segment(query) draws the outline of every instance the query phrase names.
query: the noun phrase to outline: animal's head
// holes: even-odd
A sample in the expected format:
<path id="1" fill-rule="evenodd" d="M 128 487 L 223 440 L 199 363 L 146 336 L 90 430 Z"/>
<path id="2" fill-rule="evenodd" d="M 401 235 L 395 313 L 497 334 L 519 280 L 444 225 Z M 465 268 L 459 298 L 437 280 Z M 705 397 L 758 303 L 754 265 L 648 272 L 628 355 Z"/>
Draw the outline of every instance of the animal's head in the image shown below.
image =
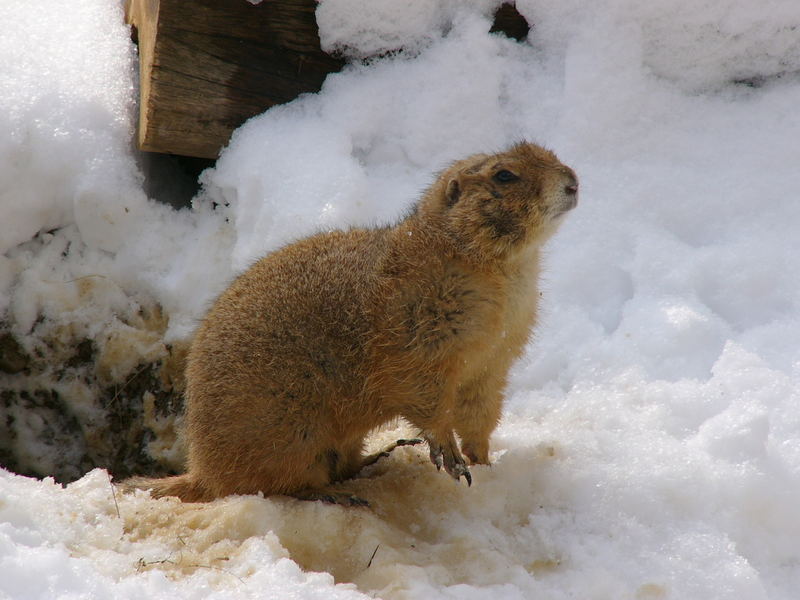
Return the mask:
<path id="1" fill-rule="evenodd" d="M 482 154 L 469 157 L 454 164 L 441 174 L 419 206 L 420 211 L 438 213 L 453 236 L 467 249 L 484 255 L 501 257 L 532 244 L 540 244 L 554 232 L 565 214 L 577 205 L 578 181 L 573 170 L 562 164 L 552 152 L 531 143 L 521 143 L 504 152 L 491 155 Z"/>

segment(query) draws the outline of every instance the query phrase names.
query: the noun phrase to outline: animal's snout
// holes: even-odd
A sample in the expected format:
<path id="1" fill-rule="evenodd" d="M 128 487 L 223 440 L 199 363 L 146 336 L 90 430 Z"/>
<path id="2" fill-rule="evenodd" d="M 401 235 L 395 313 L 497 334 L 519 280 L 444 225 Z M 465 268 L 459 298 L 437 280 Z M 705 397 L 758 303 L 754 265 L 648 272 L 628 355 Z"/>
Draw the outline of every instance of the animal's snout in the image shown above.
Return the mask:
<path id="1" fill-rule="evenodd" d="M 573 172 L 570 170 L 563 174 L 566 176 L 564 177 L 566 185 L 564 187 L 564 193 L 568 196 L 573 196 L 577 195 L 579 187 L 577 178 Z"/>
<path id="2" fill-rule="evenodd" d="M 577 179 L 571 173 L 567 178 L 566 182 L 563 188 L 563 192 L 561 208 L 561 213 L 571 210 L 577 206 L 578 198 L 578 191 L 579 187 Z"/>

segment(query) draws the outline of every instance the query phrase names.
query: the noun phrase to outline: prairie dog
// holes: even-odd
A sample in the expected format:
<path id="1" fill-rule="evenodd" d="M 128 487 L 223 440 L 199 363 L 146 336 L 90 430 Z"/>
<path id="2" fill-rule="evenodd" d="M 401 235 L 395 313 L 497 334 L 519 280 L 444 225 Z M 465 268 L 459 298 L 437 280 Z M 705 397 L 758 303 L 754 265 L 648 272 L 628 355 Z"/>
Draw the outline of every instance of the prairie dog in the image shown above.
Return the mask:
<path id="1" fill-rule="evenodd" d="M 174 495 L 185 501 L 205 501 L 231 494 L 280 494 L 358 504 L 360 499 L 330 491 L 327 486 L 352 476 L 377 458 L 363 456 L 363 439 L 372 430 L 399 416 L 418 428 L 429 447 L 432 462 L 458 480 L 462 475 L 471 483 L 467 464 L 489 464 L 489 436 L 498 424 L 508 368 L 521 353 L 536 319 L 540 247 L 577 202 L 578 183 L 574 172 L 549 151 L 531 143 L 521 143 L 502 153 L 473 155 L 444 170 L 408 215 L 394 226 L 323 233 L 293 243 L 259 260 L 221 294 L 196 332 L 188 357 L 186 401 L 187 473 L 171 478 L 134 480 L 130 484 L 151 489 L 155 497 Z"/>

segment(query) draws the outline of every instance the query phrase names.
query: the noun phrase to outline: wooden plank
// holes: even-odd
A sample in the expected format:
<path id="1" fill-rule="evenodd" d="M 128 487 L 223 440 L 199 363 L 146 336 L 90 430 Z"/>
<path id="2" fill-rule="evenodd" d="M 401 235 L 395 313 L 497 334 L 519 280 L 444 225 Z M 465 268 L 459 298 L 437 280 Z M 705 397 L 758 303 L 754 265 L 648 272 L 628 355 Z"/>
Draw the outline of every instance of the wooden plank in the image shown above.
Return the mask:
<path id="1" fill-rule="evenodd" d="M 249 118 L 276 104 L 290 101 L 301 93 L 318 91 L 328 73 L 339 70 L 344 63 L 321 52 L 314 13 L 316 0 L 266 0 L 256 5 L 243 0 L 127 0 L 126 20 L 137 28 L 140 57 L 140 110 L 138 143 L 141 150 L 214 158 L 229 140 L 231 132 Z"/>

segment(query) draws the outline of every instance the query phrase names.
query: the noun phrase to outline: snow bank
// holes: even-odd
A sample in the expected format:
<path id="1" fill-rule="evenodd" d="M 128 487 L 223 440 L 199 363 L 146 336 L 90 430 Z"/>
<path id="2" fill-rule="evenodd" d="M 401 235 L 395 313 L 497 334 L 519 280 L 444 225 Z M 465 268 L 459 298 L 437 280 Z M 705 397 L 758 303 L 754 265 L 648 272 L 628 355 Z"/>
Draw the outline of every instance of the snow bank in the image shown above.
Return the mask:
<path id="1" fill-rule="evenodd" d="M 119 516 L 106 474 L 97 470 L 65 488 L 4 473 L 0 478 L 0 569 L 0 594 L 13 598 L 94 597 L 281 597 L 486 598 L 793 598 L 800 583 L 797 506 L 800 501 L 800 261 L 796 231 L 800 208 L 796 145 L 800 135 L 800 50 L 796 33 L 800 12 L 792 0 L 775 0 L 755 6 L 729 1 L 639 3 L 625 0 L 590 3 L 517 0 L 517 7 L 534 25 L 526 44 L 487 34 L 494 2 L 393 3 L 325 0 L 317 10 L 325 46 L 359 58 L 404 49 L 329 77 L 322 91 L 253 118 L 235 133 L 191 211 L 174 212 L 143 197 L 131 141 L 131 52 L 116 3 L 82 0 L 71 4 L 6 2 L 0 13 L 10 33 L 0 40 L 2 110 L 0 309 L 24 343 L 34 347 L 38 328 L 74 327 L 102 340 L 151 301 L 162 305 L 171 322 L 161 336 L 183 338 L 222 282 L 265 252 L 316 230 L 393 221 L 448 161 L 525 138 L 549 145 L 581 177 L 581 201 L 547 249 L 542 323 L 528 354 L 513 370 L 504 420 L 493 439 L 493 467 L 474 469 L 471 489 L 435 472 L 419 448 L 403 448 L 346 486 L 372 502 L 371 509 L 346 509 L 279 498 L 231 498 L 202 506 L 118 495 Z M 88 303 L 80 300 L 79 277 L 104 282 Z M 381 432 L 375 445 L 403 432 Z M 30 241 L 37 231 L 60 228 Z"/>
<path id="2" fill-rule="evenodd" d="M 176 318 L 174 337 L 185 336 L 192 324 L 181 320 L 181 314 L 200 315 L 210 295 L 185 294 L 219 269 L 218 254 L 225 258 L 226 240 L 217 216 L 176 214 L 148 200 L 142 190 L 142 178 L 133 148 L 135 101 L 135 53 L 128 28 L 123 24 L 121 3 L 104 0 L 80 0 L 67 8 L 52 0 L 34 3 L 11 0 L 0 5 L 0 17 L 5 25 L 0 45 L 4 66 L 0 81 L 0 201 L 3 211 L 0 223 L 0 266 L 0 313 L 19 310 L 57 320 L 63 309 L 58 306 L 60 293 L 54 289 L 44 291 L 52 308 L 46 311 L 28 294 L 38 295 L 35 282 L 11 291 L 12 282 L 44 256 L 26 255 L 17 248 L 38 233 L 55 230 L 45 245 L 73 245 L 65 261 L 55 251 L 44 268 L 50 271 L 49 280 L 60 283 L 63 293 L 70 294 L 70 282 L 87 275 L 112 278 L 132 294 L 136 290 L 154 295 Z M 30 321 L 14 314 L 17 332 L 29 333 Z M 78 245 L 65 231 L 77 231 Z M 72 260 L 72 256 L 82 253 L 88 258 Z"/>
<path id="3" fill-rule="evenodd" d="M 223 506 L 200 507 L 175 503 L 159 505 L 142 496 L 115 499 L 107 474 L 97 469 L 64 490 L 50 481 L 37 482 L 0 472 L 0 488 L 4 502 L 0 506 L 0 566 L 4 575 L 0 590 L 5 597 L 35 599 L 74 597 L 125 598 L 260 598 L 265 590 L 278 597 L 353 599 L 365 597 L 346 586 L 333 587 L 331 575 L 302 572 L 268 528 L 275 518 L 267 502 L 253 498 L 240 498 Z"/>
<path id="4" fill-rule="evenodd" d="M 80 222 L 86 240 L 107 250 L 115 249 L 112 237 L 103 235 L 115 219 L 122 218 L 122 197 L 129 203 L 129 210 L 138 210 L 145 199 L 137 187 L 137 174 L 129 151 L 132 105 L 132 50 L 126 38 L 126 29 L 120 21 L 120 8 L 109 2 L 77 2 L 69 19 L 63 19 L 54 2 L 43 2 L 33 9 L 28 2 L 11 0 L 0 7 L 0 17 L 6 25 L 0 44 L 4 65 L 0 86 L 0 100 L 3 109 L 0 118 L 3 190 L 0 197 L 4 211 L 0 232 L 0 248 L 3 252 L 30 239 L 38 230 L 59 227 L 67 221 Z"/>
<path id="5" fill-rule="evenodd" d="M 340 53 L 353 58 L 369 58 L 381 54 L 402 51 L 406 53 L 417 54 L 432 44 L 453 28 L 454 22 L 464 14 L 473 13 L 488 17 L 501 5 L 501 0 L 492 0 L 488 2 L 459 2 L 455 0 L 442 0 L 435 2 L 416 0 L 400 4 L 391 0 L 325 0 L 320 2 L 316 15 L 320 30 L 320 41 L 325 52 Z"/>
<path id="6" fill-rule="evenodd" d="M 605 0 L 589 3 L 579 0 L 515 0 L 516 9 L 536 28 L 530 42 L 550 54 L 565 53 L 576 44 L 590 44 L 598 48 L 623 41 L 631 46 L 630 59 L 650 74 L 667 79 L 693 91 L 718 88 L 735 81 L 758 83 L 775 76 L 795 73 L 800 59 L 800 40 L 796 34 L 800 19 L 796 6 L 786 0 L 770 0 L 761 4 L 759 12 L 737 0 L 675 0 L 657 3 L 642 3 L 635 0 Z M 389 0 L 322 0 L 317 11 L 323 49 L 356 58 L 365 58 L 400 50 L 415 54 L 436 43 L 442 36 L 459 27 L 459 21 L 468 13 L 489 17 L 499 6 L 502 0 L 463 2 L 455 0 L 423 1 L 399 3 Z"/>

